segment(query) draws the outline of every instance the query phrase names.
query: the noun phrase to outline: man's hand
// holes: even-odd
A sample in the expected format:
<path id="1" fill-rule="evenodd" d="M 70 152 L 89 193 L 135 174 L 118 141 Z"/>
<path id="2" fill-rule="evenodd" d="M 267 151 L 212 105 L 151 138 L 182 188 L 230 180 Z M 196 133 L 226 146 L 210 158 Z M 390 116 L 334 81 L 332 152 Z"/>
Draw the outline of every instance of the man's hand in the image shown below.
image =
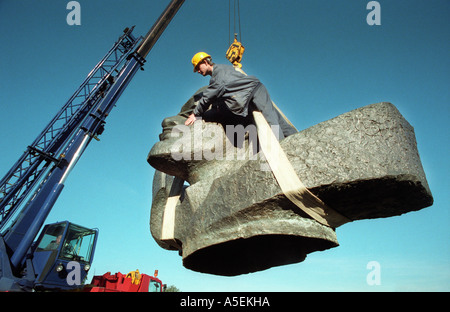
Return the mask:
<path id="1" fill-rule="evenodd" d="M 188 126 L 192 124 L 196 121 L 196 116 L 193 114 L 191 114 L 185 122 L 185 125 Z"/>

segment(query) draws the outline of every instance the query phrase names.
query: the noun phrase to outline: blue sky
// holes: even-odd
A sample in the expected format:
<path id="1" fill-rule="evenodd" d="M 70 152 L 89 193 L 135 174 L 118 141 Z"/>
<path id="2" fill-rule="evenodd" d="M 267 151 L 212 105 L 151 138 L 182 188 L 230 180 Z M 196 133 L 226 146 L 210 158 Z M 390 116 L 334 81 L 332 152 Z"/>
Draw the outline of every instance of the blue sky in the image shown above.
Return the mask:
<path id="1" fill-rule="evenodd" d="M 398 217 L 354 222 L 336 229 L 340 246 L 324 252 L 310 254 L 304 262 L 237 277 L 222 277 L 198 273 L 184 269 L 177 253 L 161 249 L 152 239 L 149 228 L 153 171 L 145 159 L 161 131 L 161 122 L 164 117 L 175 115 L 195 90 L 208 83 L 208 79 L 192 73 L 191 56 L 200 50 L 212 54 L 216 63 L 226 63 L 224 56 L 229 43 L 228 0 L 187 0 L 148 56 L 144 71 L 138 73 L 109 116 L 100 142 L 93 141 L 67 181 L 66 186 L 48 219 L 48 223 L 63 220 L 101 229 L 92 271 L 99 275 L 109 271 L 126 273 L 136 269 L 152 275 L 156 268 L 162 281 L 187 291 L 450 291 L 449 171 L 448 156 L 449 152 L 450 52 L 450 2 L 446 0 L 381 1 L 381 26 L 368 26 L 366 0 L 326 0 L 288 1 L 244 0 L 240 3 L 242 40 L 246 48 L 242 68 L 249 74 L 256 75 L 267 87 L 274 101 L 300 130 L 362 106 L 383 101 L 392 102 L 414 128 L 421 160 L 434 198 L 434 206 Z M 134 34 L 144 36 L 170 1 L 81 0 L 81 26 L 69 26 L 66 22 L 67 0 L 0 0 L 0 36 L 2 44 L 0 51 L 0 133 L 0 175 L 5 174 L 21 154 L 73 93 L 126 27 L 136 25 Z M 369 286 L 366 281 L 369 261 L 377 261 L 381 268 L 381 285 Z"/>

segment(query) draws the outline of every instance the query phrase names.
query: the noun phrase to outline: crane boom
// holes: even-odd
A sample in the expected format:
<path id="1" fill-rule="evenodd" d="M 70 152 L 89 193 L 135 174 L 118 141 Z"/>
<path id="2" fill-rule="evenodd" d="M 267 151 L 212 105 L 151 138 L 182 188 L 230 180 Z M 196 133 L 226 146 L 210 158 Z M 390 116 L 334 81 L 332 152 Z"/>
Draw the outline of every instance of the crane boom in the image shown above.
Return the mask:
<path id="1" fill-rule="evenodd" d="M 26 256 L 64 186 L 67 177 L 91 141 L 103 132 L 106 118 L 138 70 L 144 65 L 146 57 L 185 0 L 172 0 L 144 38 L 135 38 L 132 33 L 134 27 L 125 29 L 123 34 L 104 57 L 87 76 L 83 83 L 8 172 L 0 182 L 0 290 L 10 290 L 12 280 L 22 279 L 18 274 L 23 271 L 26 260 Z M 5 268 L 6 263 L 10 263 L 11 268 Z M 15 276 L 7 276 L 9 271 Z"/>
<path id="2" fill-rule="evenodd" d="M 132 29 L 126 29 L 123 34 L 98 64 L 94 68 L 75 92 L 28 148 L 0 182 L 0 228 L 2 232 L 10 219 L 20 207 L 22 203 L 42 179 L 47 169 L 53 164 L 63 165 L 65 159 L 61 155 L 65 144 L 88 115 L 92 112 L 95 105 L 100 101 L 111 81 L 113 73 L 121 70 L 128 56 L 138 44 L 139 40 L 132 35 Z"/>

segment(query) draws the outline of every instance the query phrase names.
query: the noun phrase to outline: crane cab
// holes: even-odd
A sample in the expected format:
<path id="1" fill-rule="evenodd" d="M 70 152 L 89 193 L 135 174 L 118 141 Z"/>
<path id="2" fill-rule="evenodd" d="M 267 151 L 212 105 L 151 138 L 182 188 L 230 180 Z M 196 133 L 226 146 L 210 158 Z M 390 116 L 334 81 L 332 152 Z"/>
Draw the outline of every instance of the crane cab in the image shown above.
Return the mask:
<path id="1" fill-rule="evenodd" d="M 38 290 L 40 289 L 47 290 L 57 290 L 72 289 L 81 287 L 86 278 L 92 262 L 98 234 L 98 230 L 86 228 L 66 221 L 47 225 L 43 229 L 38 239 L 33 245 L 29 257 L 32 261 L 34 273 L 36 277 L 34 289 Z"/>

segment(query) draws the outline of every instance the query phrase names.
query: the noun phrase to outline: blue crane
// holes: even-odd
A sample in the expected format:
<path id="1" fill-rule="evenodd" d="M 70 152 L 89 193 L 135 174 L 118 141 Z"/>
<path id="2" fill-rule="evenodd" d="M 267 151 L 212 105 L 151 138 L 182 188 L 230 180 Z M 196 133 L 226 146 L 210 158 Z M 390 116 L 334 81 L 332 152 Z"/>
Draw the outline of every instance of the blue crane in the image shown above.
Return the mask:
<path id="1" fill-rule="evenodd" d="M 112 47 L 88 75 L 81 85 L 7 173 L 0 182 L 0 291 L 65 290 L 79 288 L 86 277 L 92 263 L 99 230 L 86 228 L 67 221 L 44 225 L 46 219 L 64 187 L 67 177 L 93 138 L 96 139 L 104 132 L 105 120 L 128 85 L 139 69 L 142 69 L 147 55 L 185 0 L 172 0 L 145 37 L 136 37 L 132 34 L 134 27 L 127 28 Z M 72 275 L 73 269 L 77 271 Z"/>

